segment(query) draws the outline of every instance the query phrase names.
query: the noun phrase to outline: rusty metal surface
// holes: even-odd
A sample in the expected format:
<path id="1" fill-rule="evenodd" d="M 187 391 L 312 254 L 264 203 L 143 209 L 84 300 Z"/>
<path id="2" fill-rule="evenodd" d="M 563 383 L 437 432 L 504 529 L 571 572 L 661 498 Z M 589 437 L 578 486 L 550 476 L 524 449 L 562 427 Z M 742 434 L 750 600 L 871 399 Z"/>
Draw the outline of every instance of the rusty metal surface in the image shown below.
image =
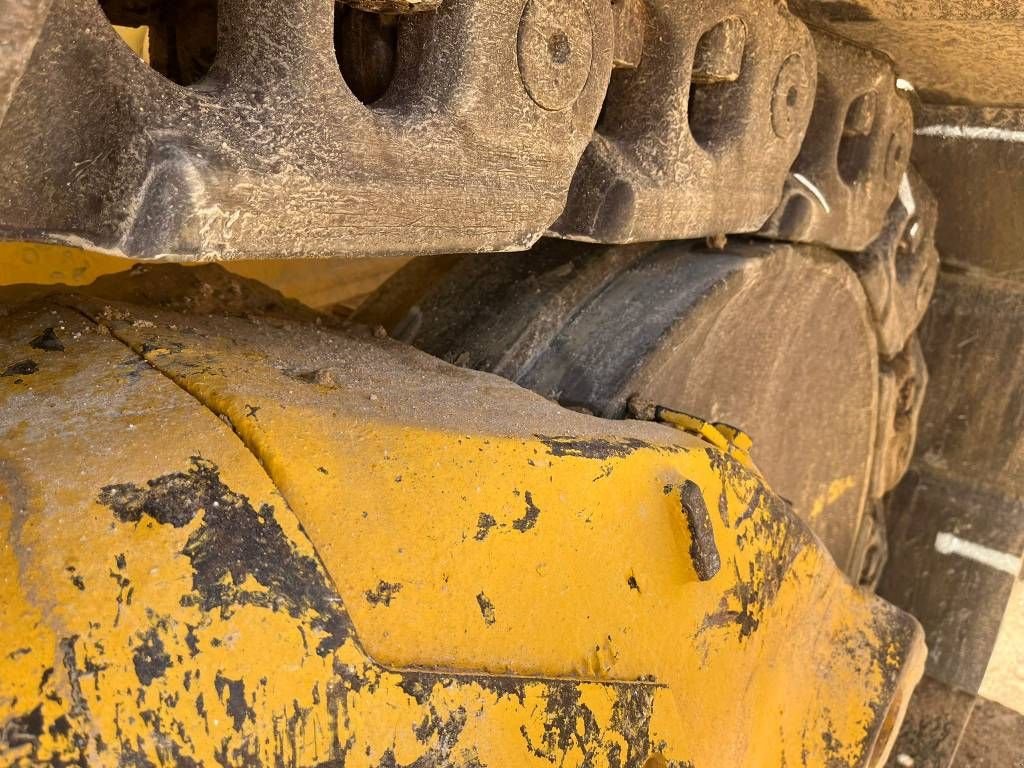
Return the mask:
<path id="1" fill-rule="evenodd" d="M 812 108 L 815 85 L 815 52 L 806 28 L 781 5 L 767 0 L 730 0 L 726 2 L 651 0 L 631 22 L 642 27 L 642 53 L 614 71 L 597 129 L 575 175 L 566 209 L 552 229 L 565 237 L 620 243 L 702 236 L 726 232 L 748 232 L 758 229 L 778 202 L 780 185 L 798 150 Z"/>
<path id="2" fill-rule="evenodd" d="M 423 12 L 436 10 L 441 4 L 441 0 L 340 0 L 346 4 L 367 12 L 386 14 L 399 14 Z"/>
<path id="3" fill-rule="evenodd" d="M 1024 761 L 1024 714 L 983 697 L 957 690 L 925 675 L 912 695 L 901 732 L 886 764 L 888 768 L 995 768 L 1014 767 Z"/>
<path id="4" fill-rule="evenodd" d="M 14 92 L 0 128 L 0 228 L 5 238 L 81 243 L 134 256 L 218 257 L 417 253 L 528 247 L 561 212 L 569 182 L 598 116 L 612 64 L 611 8 L 598 0 L 574 0 L 555 15 L 553 0 L 531 0 L 526 9 L 516 0 L 451 0 L 436 12 L 401 17 L 394 78 L 386 95 L 368 107 L 345 87 L 334 50 L 333 4 L 316 0 L 282 1 L 271 10 L 257 0 L 232 0 L 221 5 L 216 59 L 206 78 L 185 89 L 153 71 L 129 51 L 92 0 L 57 0 L 18 36 L 39 35 L 23 77 L 5 69 L 1 89 Z M 17 2 L 5 0 L 0 17 L 9 17 Z M 565 43 L 551 48 L 536 42 L 551 38 Z"/>
<path id="5" fill-rule="evenodd" d="M 411 296 L 385 290 L 362 306 L 355 318 L 394 317 L 393 335 L 456 364 L 497 373 L 567 406 L 582 408 L 606 417 L 622 418 L 632 397 L 739 426 L 753 436 L 753 455 L 771 482 L 820 535 L 840 565 L 857 578 L 863 557 L 858 542 L 876 448 L 894 452 L 891 430 L 878 440 L 879 376 L 874 327 L 857 277 L 841 259 L 820 249 L 755 242 L 730 244 L 720 253 L 693 243 L 601 247 L 546 240 L 526 258 L 510 256 L 466 256 L 444 275 L 430 274 L 415 304 L 397 307 Z M 886 402 L 889 423 L 897 419 L 895 400 Z"/>
<path id="6" fill-rule="evenodd" d="M 970 479 L 961 478 L 915 464 L 891 497 L 888 510 L 890 547 L 901 555 L 890 560 L 879 586 L 879 594 L 912 612 L 925 625 L 929 646 L 928 674 L 942 682 L 968 692 L 977 692 L 983 683 L 1016 576 L 981 558 L 972 558 L 948 543 L 969 542 L 994 553 L 1003 553 L 1005 561 L 1024 555 L 1024 508 L 1018 498 L 1009 498 Z"/>
<path id="7" fill-rule="evenodd" d="M 920 422 L 918 458 L 951 475 L 988 486 L 1011 499 L 1021 496 L 1024 488 L 1024 413 L 1021 406 L 1021 393 L 1024 382 L 1024 360 L 1021 355 L 1021 335 L 1024 324 L 1024 284 L 980 271 L 963 272 L 951 265 L 941 273 L 931 307 L 920 330 L 925 356 L 932 375 Z M 979 252 L 979 260 L 989 257 L 986 252 Z"/>
<path id="8" fill-rule="evenodd" d="M 781 201 L 760 232 L 765 236 L 785 240 L 820 243 L 840 250 L 859 251 L 867 247 L 882 228 L 910 158 L 913 123 L 910 104 L 897 88 L 894 67 L 886 56 L 815 28 L 812 33 L 817 54 L 818 76 L 814 108 L 802 147 L 787 179 Z"/>
<path id="9" fill-rule="evenodd" d="M 0 522 L 4 624 L 16 631 L 0 634 L 0 756 L 13 765 L 59 764 L 441 766 L 657 766 L 769 764 L 876 766 L 883 762 L 920 669 L 921 638 L 914 620 L 848 583 L 806 528 L 760 480 L 695 436 L 646 422 L 608 422 L 565 411 L 504 381 L 454 368 L 361 330 L 340 332 L 272 319 L 202 318 L 84 298 L 12 309 L 0 320 L 2 361 L 33 359 L 0 381 L 3 465 Z M 702 574 L 690 558 L 711 536 L 723 567 Z M 79 457 L 79 462 L 46 462 L 56 448 Z M 683 518 L 705 506 L 699 527 Z M 722 741 L 723 723 L 739 735 Z"/>

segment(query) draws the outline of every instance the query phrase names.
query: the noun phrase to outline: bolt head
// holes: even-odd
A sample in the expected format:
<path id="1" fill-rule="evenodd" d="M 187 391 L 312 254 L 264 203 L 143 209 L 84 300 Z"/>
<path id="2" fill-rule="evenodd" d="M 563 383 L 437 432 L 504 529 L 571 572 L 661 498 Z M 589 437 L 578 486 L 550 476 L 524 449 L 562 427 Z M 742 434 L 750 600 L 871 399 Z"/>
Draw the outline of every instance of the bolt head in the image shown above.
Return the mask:
<path id="1" fill-rule="evenodd" d="M 809 65 L 800 54 L 795 53 L 787 57 L 780 68 L 773 88 L 771 106 L 771 117 L 772 127 L 777 137 L 785 139 L 791 137 L 805 126 L 814 94 L 811 87 L 811 74 Z"/>
<path id="2" fill-rule="evenodd" d="M 545 110 L 559 111 L 569 107 L 577 100 L 589 79 L 593 57 L 593 32 L 591 16 L 587 0 L 528 0 L 519 27 L 517 51 L 519 70 L 524 87 L 533 101 Z"/>
<path id="3" fill-rule="evenodd" d="M 885 166 L 885 174 L 887 179 L 892 180 L 897 178 L 905 172 L 909 160 L 910 130 L 909 125 L 900 125 L 892 134 L 886 151 Z"/>

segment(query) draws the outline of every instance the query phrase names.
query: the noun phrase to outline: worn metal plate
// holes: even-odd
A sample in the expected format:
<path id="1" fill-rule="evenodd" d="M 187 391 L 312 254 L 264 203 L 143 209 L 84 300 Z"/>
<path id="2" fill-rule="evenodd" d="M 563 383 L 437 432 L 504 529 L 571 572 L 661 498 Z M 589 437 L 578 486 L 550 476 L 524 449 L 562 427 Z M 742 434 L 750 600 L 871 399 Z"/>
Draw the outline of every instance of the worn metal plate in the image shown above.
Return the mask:
<path id="1" fill-rule="evenodd" d="M 785 185 L 782 200 L 761 231 L 763 235 L 784 240 L 820 243 L 840 250 L 859 251 L 867 247 L 882 228 L 910 158 L 912 139 L 912 116 L 909 102 L 897 88 L 892 62 L 882 54 L 815 28 L 811 31 L 817 53 L 818 77 L 814 108 L 801 149 Z"/>
<path id="2" fill-rule="evenodd" d="M 880 592 L 920 617 L 930 638 L 930 673 L 942 681 L 973 693 L 981 687 L 1020 563 L 1011 564 L 1024 553 L 1024 512 L 1021 507 L 1022 428 L 1024 420 L 1020 402 L 1024 365 L 1020 355 L 1024 290 L 1018 284 L 976 273 L 941 272 L 932 305 L 919 331 L 930 372 L 930 383 L 920 417 L 912 474 L 890 501 L 890 544 L 903 554 L 889 565 Z M 990 557 L 969 558 L 936 550 L 940 533 L 991 549 Z"/>
<path id="3" fill-rule="evenodd" d="M 763 243 L 735 243 L 718 253 L 691 243 L 602 247 L 553 241 L 540 244 L 528 258 L 467 256 L 435 283 L 393 324 L 391 332 L 424 350 L 464 366 L 495 372 L 563 404 L 617 419 L 627 414 L 631 397 L 740 426 L 754 438 L 753 456 L 772 484 L 823 539 L 838 562 L 855 577 L 856 547 L 875 448 L 878 388 L 878 365 L 873 327 L 857 277 L 839 257 L 821 250 Z M 383 292 L 363 306 L 356 317 L 399 316 L 394 305 L 411 296 L 389 292 L 386 283 Z"/>
<path id="4" fill-rule="evenodd" d="M 1019 3 L 996 0 L 855 0 L 851 3 L 831 0 L 790 0 L 789 7 L 803 18 L 829 27 L 850 38 L 884 51 L 896 61 L 901 77 L 906 78 L 925 102 L 937 104 L 959 104 L 1024 106 L 1024 86 L 1018 73 L 1024 68 L 1024 9 Z"/>
<path id="5" fill-rule="evenodd" d="M 642 30 L 642 53 L 634 64 L 615 69 L 597 129 L 574 178 L 566 210 L 553 227 L 555 233 L 568 237 L 617 243 L 658 240 L 757 230 L 776 206 L 785 174 L 798 151 L 811 110 L 815 86 L 815 53 L 807 29 L 780 4 L 762 0 L 728 0 L 724 2 L 647 0 L 632 22 Z"/>
<path id="6" fill-rule="evenodd" d="M 1009 497 L 976 478 L 956 477 L 943 468 L 916 462 L 889 499 L 889 547 L 900 556 L 891 558 L 880 582 L 878 593 L 914 614 L 923 623 L 929 643 L 928 672 L 935 679 L 963 691 L 977 693 L 984 680 L 1024 550 L 1024 505 L 1019 498 Z"/>
<path id="7" fill-rule="evenodd" d="M 879 354 L 885 358 L 891 358 L 899 354 L 920 322 L 930 302 L 939 268 L 939 256 L 934 243 L 937 214 L 937 206 L 933 195 L 914 168 L 910 167 L 900 184 L 898 194 L 887 213 L 885 225 L 880 234 L 863 252 L 843 254 L 860 278 L 869 302 L 878 334 Z"/>
<path id="8" fill-rule="evenodd" d="M 979 273 L 962 273 L 945 269 L 940 275 L 932 304 L 919 331 L 932 379 L 920 418 L 918 456 L 929 464 L 965 481 L 982 483 L 1014 499 L 1024 496 L 1024 363 L 1021 352 L 1024 335 L 1024 285 Z"/>
<path id="9" fill-rule="evenodd" d="M 362 104 L 345 85 L 334 51 L 334 3 L 327 0 L 228 0 L 219 6 L 217 57 L 207 77 L 184 89 L 145 66 L 118 37 L 94 0 L 56 0 L 12 32 L 19 56 L 32 49 L 23 71 L 4 65 L 0 94 L 13 93 L 0 127 L 0 238 L 81 244 L 142 258 L 403 254 L 527 248 L 562 211 L 571 176 L 596 122 L 612 66 L 611 9 L 601 0 L 573 0 L 573 14 L 538 12 L 553 0 L 532 0 L 526 17 L 520 0 L 449 0 L 438 11 L 401 17 L 394 77 L 384 97 L 370 105 Z M 529 43 L 535 26 L 565 45 L 550 49 Z M 0 18 L 8 18 L 23 0 L 3 0 Z"/>
<path id="10" fill-rule="evenodd" d="M 921 636 L 913 619 L 847 583 L 813 537 L 760 480 L 695 437 L 648 422 L 608 422 L 568 412 L 495 377 L 459 370 L 365 332 L 341 333 L 275 319 L 214 319 L 79 299 L 74 310 L 38 304 L 3 317 L 0 359 L 22 371 L 0 378 L 4 502 L 1 506 L 4 634 L 0 637 L 0 750 L 14 764 L 83 760 L 90 764 L 249 765 L 595 766 L 790 764 L 876 765 L 882 760 L 920 670 Z M 723 567 L 709 580 L 698 580 L 684 509 L 699 502 Z M 60 344 L 32 345 L 49 327 Z"/>
<path id="11" fill-rule="evenodd" d="M 9 0 L 2 5 L 4 24 L 0 29 L 0 50 L 3 54 L 0 58 L 0 125 L 3 120 L 18 84 L 28 64 L 42 28 L 42 22 L 48 12 L 49 6 L 52 0 Z"/>
<path id="12" fill-rule="evenodd" d="M 1008 109 L 956 107 L 926 107 L 920 110 L 915 138 L 915 165 L 936 196 L 941 214 L 936 229 L 936 242 L 944 263 L 958 270 L 984 270 L 992 278 L 1022 282 L 1024 275 L 1019 249 L 1024 233 L 1024 216 L 1020 202 L 1024 199 L 1024 175 L 1019 171 L 1024 165 L 1024 109 Z"/>
<path id="13" fill-rule="evenodd" d="M 879 369 L 879 398 L 878 409 L 879 419 L 871 483 L 871 496 L 879 500 L 898 483 L 909 467 L 914 450 L 919 420 L 928 382 L 928 373 L 918 339 L 912 336 L 905 349 L 891 360 L 881 362 Z"/>

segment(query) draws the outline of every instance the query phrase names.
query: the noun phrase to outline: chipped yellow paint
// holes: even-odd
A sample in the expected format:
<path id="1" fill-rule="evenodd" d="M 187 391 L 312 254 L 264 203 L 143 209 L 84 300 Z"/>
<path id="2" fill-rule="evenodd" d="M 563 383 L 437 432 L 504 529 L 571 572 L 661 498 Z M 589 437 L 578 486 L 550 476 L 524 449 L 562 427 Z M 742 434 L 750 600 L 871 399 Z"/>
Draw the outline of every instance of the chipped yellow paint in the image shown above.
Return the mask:
<path id="1" fill-rule="evenodd" d="M 92 321 L 68 309 L 27 309 L 2 321 L 2 360 L 31 357 L 39 366 L 32 375 L 0 377 L 0 431 L 5 499 L 21 494 L 4 534 L 3 622 L 32 639 L 32 652 L 0 666 L 0 723 L 22 716 L 50 693 L 79 705 L 73 719 L 90 764 L 105 765 L 136 752 L 157 764 L 266 764 L 318 765 L 343 755 L 344 765 L 595 766 L 642 768 L 649 754 L 673 766 L 880 765 L 888 746 L 877 738 L 890 709 L 897 719 L 923 664 L 920 631 L 913 619 L 849 584 L 801 522 L 746 469 L 696 437 L 654 423 L 610 422 L 568 412 L 494 377 L 462 371 L 386 341 L 288 324 L 195 318 L 146 311 L 146 323 L 133 323 L 132 308 L 79 305 Z M 698 581 L 679 489 L 687 479 L 701 488 L 723 568 L 711 581 Z M 38 352 L 27 341 L 46 325 L 57 327 L 65 352 Z M 35 755 L 75 746 L 43 729 Z M 185 516 L 182 498 L 203 500 Z M 40 687 L 41 663 L 55 670 Z"/>
<path id="2" fill-rule="evenodd" d="M 851 475 L 832 480 L 827 489 L 815 499 L 810 512 L 809 519 L 813 521 L 819 518 L 825 508 L 834 503 L 856 485 L 856 478 Z"/>
<path id="3" fill-rule="evenodd" d="M 32 603 L 20 589 L 18 560 L 12 546 L 14 518 L 12 507 L 12 498 L 15 489 L 0 475 L 0 480 L 6 492 L 0 500 L 0 600 L 3 607 L 3 621 L 0 627 L 0 712 L 11 712 L 17 701 L 37 701 L 39 681 L 52 663 L 52 650 L 56 645 L 54 636 L 45 622 L 39 607 Z M 49 700 L 38 702 L 43 709 L 42 716 L 49 722 L 53 722 L 64 712 L 60 704 Z M 29 749 L 25 746 L 12 748 L 9 755 L 0 751 L 0 756 L 12 761 L 28 755 Z M 51 753 L 43 752 L 38 756 L 45 760 L 50 759 Z"/>

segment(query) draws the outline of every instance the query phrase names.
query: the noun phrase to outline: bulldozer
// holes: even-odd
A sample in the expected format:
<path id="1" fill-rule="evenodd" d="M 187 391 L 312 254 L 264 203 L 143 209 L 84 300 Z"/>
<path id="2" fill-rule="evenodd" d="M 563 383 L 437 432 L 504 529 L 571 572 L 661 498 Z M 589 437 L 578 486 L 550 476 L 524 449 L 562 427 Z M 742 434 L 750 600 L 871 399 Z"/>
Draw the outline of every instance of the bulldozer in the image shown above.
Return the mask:
<path id="1" fill-rule="evenodd" d="M 1024 765 L 1024 264 L 1024 6 L 969 0 L 0 0 L 0 767 L 241 768 L 970 768 Z"/>

